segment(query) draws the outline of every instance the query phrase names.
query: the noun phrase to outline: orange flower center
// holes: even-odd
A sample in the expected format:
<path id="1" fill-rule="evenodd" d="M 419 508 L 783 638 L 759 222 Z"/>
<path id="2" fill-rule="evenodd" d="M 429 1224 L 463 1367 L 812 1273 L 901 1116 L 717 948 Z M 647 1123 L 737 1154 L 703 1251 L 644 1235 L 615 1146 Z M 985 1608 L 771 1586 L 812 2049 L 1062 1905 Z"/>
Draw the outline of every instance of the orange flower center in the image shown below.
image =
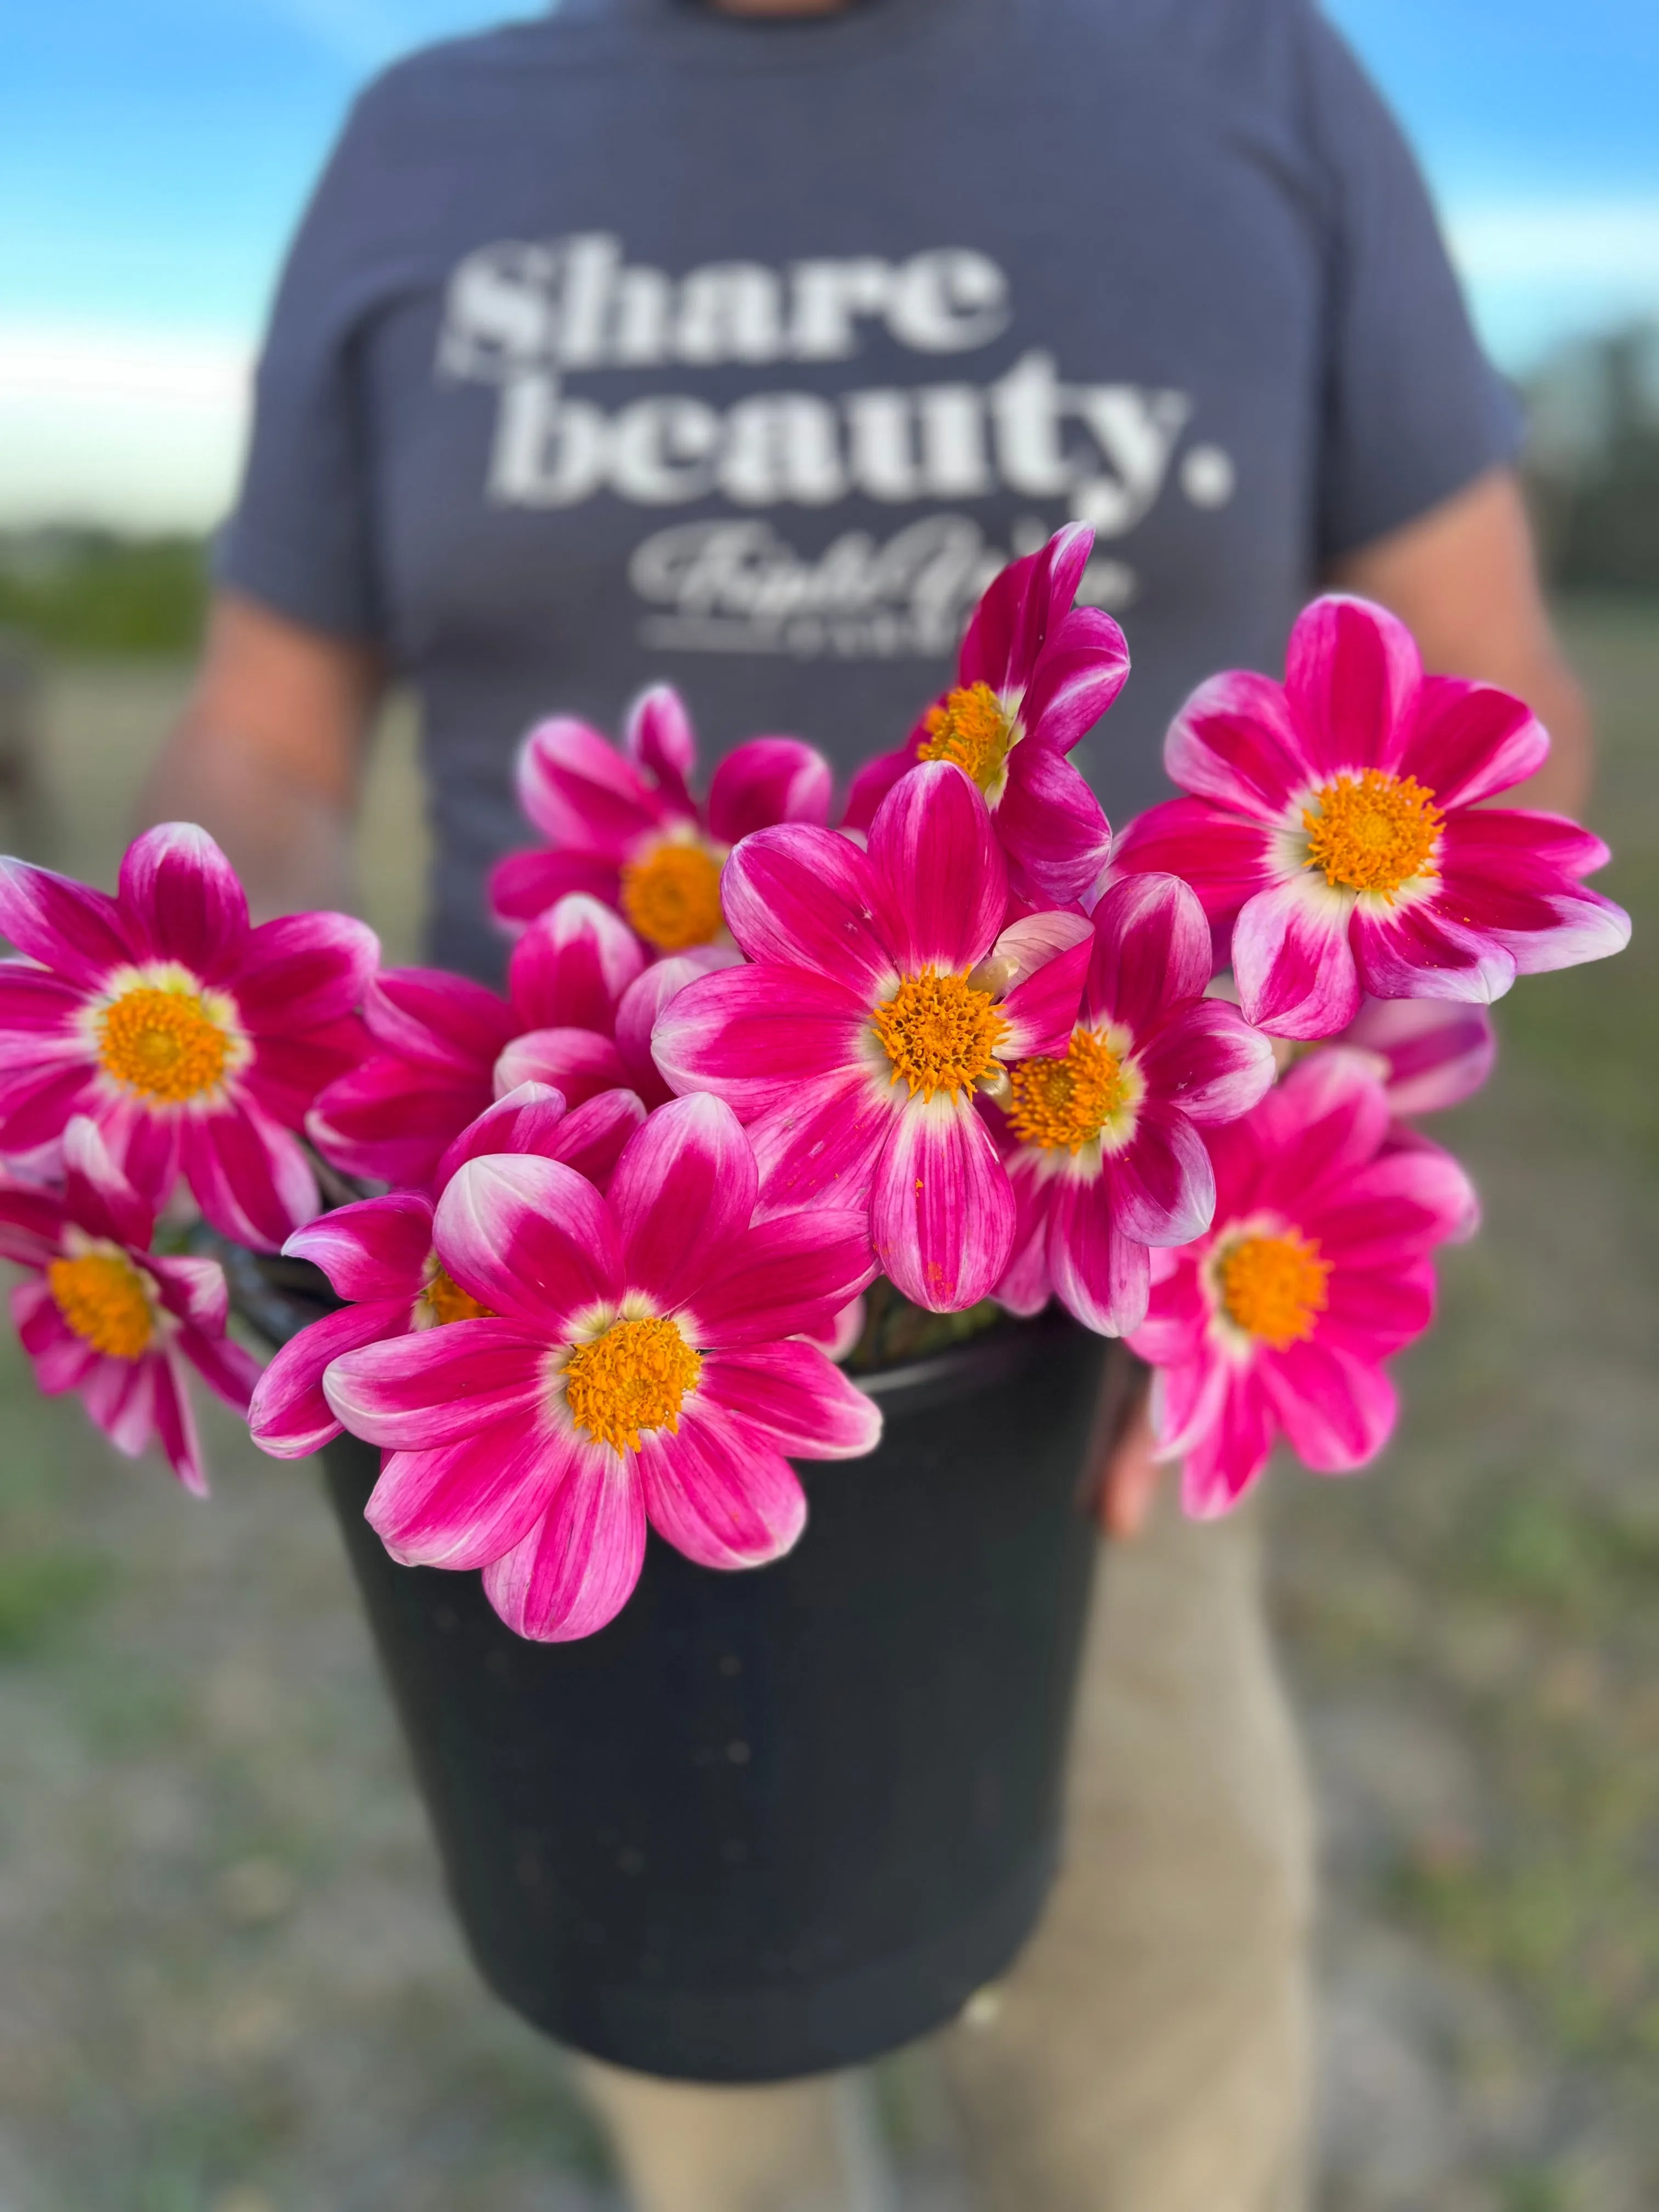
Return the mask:
<path id="1" fill-rule="evenodd" d="M 565 1395 L 573 1422 L 592 1437 L 617 1449 L 639 1449 L 641 1433 L 663 1428 L 677 1432 L 684 1398 L 698 1385 L 702 1360 L 671 1319 L 653 1317 L 615 1320 L 596 1340 L 573 1349 L 562 1371 Z"/>
<path id="2" fill-rule="evenodd" d="M 714 940 L 724 925 L 720 896 L 720 862 L 704 845 L 689 842 L 663 842 L 622 869 L 621 903 L 624 915 L 639 935 L 662 952 L 677 952 Z"/>
<path id="3" fill-rule="evenodd" d="M 1011 1070 L 1012 1101 L 1006 1109 L 1009 1123 L 1022 1142 L 1051 1151 L 1064 1148 L 1074 1154 L 1099 1138 L 1106 1125 L 1125 1103 L 1127 1085 L 1120 1060 L 1097 1036 L 1085 1028 L 1074 1030 L 1065 1058 L 1037 1057 Z"/>
<path id="4" fill-rule="evenodd" d="M 206 1012 L 201 994 L 191 990 L 143 984 L 127 989 L 98 1016 L 99 1058 L 106 1073 L 145 1098 L 158 1103 L 179 1103 L 212 1091 L 222 1077 L 232 1043 L 224 1029 Z"/>
<path id="5" fill-rule="evenodd" d="M 1307 834 L 1307 866 L 1322 870 L 1329 886 L 1392 895 L 1413 878 L 1437 872 L 1429 863 L 1444 821 L 1432 794 L 1413 778 L 1368 769 L 1358 778 L 1341 774 L 1318 792 L 1312 807 L 1304 810 L 1303 823 Z"/>
<path id="6" fill-rule="evenodd" d="M 1006 1020 L 988 993 L 969 987 L 965 976 L 928 969 L 902 981 L 893 996 L 873 1011 L 873 1028 L 893 1070 L 892 1080 L 905 1079 L 913 1097 L 919 1091 L 927 1100 L 941 1090 L 955 1095 L 971 1091 L 994 1066 L 994 1049 L 1006 1026 Z"/>
<path id="7" fill-rule="evenodd" d="M 441 1326 L 468 1319 L 495 1317 L 492 1310 L 483 1305 L 455 1282 L 442 1266 L 434 1260 L 429 1262 L 429 1273 L 421 1296 L 435 1324 Z"/>
<path id="8" fill-rule="evenodd" d="M 995 690 L 983 681 L 951 690 L 945 702 L 928 710 L 924 725 L 927 733 L 918 757 L 927 761 L 948 760 L 962 767 L 988 797 L 1000 795 L 1013 727 Z"/>
<path id="9" fill-rule="evenodd" d="M 1237 1242 L 1223 1257 L 1218 1273 L 1222 1298 L 1228 1317 L 1241 1329 L 1280 1352 L 1312 1335 L 1316 1316 L 1327 1308 L 1327 1285 L 1332 1264 L 1320 1257 L 1318 1243 L 1290 1231 L 1276 1236 L 1249 1236 Z"/>
<path id="10" fill-rule="evenodd" d="M 79 1257 L 54 1259 L 46 1268 L 49 1288 L 60 1313 L 71 1331 L 100 1353 L 131 1362 L 137 1360 L 150 1346 L 155 1332 L 153 1313 L 143 1280 L 130 1261 L 116 1253 L 89 1253 Z"/>

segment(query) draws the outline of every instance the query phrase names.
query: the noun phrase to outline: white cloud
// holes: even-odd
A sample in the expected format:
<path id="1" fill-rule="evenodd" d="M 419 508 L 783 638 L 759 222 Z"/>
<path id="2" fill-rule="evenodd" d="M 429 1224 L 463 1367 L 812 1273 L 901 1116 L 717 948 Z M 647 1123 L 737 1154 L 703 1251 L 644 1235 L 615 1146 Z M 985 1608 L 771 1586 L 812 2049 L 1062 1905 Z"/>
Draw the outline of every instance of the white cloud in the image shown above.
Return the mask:
<path id="1" fill-rule="evenodd" d="M 175 335 L 121 328 L 0 322 L 0 445 L 8 460 L 0 487 L 0 525 L 80 520 L 136 529 L 202 528 L 221 519 L 233 497 L 248 424 L 252 347 L 234 337 Z"/>

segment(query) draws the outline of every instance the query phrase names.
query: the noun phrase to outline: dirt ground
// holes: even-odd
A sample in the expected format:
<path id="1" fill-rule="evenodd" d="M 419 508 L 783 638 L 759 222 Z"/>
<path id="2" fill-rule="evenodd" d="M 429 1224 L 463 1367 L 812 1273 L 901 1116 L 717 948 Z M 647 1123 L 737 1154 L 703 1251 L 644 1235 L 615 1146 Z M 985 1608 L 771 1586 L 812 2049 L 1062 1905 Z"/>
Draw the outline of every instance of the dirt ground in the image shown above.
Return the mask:
<path id="1" fill-rule="evenodd" d="M 1523 987 L 1504 1014 L 1504 1061 L 1490 1090 L 1439 1130 L 1473 1165 L 1488 1209 L 1484 1237 L 1447 1260 L 1442 1326 L 1405 1367 L 1409 1416 L 1387 1465 L 1362 1482 L 1322 1484 L 1286 1470 L 1275 1480 L 1275 1604 L 1320 1788 L 1328 1864 L 1322 1966 L 1321 2212 L 1646 2212 L 1659 2202 L 1659 1364 L 1653 1354 L 1659 1224 L 1659 936 L 1658 747 L 1659 613 L 1589 606 L 1571 612 L 1571 637 L 1600 708 L 1607 763 L 1596 814 L 1620 848 L 1607 886 L 1638 910 L 1638 943 L 1622 962 Z M 604 2153 L 548 2047 L 482 1992 L 451 1925 L 339 1547 L 311 1469 L 261 1460 L 228 1419 L 210 1422 L 217 1498 L 210 1509 L 94 1446 L 76 1407 L 38 1400 L 9 1337 L 0 1352 L 0 2212 L 614 2212 Z M 175 670 L 52 671 L 43 787 L 0 840 L 107 880 L 143 763 L 179 696 Z M 396 957 L 413 953 L 422 843 L 406 719 L 376 757 L 362 858 L 364 904 Z M 902 2061 L 877 2084 L 915 2206 L 956 2197 L 924 2069 Z"/>

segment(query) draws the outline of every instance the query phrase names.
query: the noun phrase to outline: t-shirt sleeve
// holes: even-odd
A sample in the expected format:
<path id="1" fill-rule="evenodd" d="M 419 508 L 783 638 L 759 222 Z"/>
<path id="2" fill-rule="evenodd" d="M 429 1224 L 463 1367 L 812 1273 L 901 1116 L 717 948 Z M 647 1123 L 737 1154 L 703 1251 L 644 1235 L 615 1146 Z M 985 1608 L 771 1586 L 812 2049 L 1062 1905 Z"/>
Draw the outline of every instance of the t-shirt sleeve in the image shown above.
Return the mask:
<path id="1" fill-rule="evenodd" d="M 352 639 L 377 639 L 382 632 L 381 601 L 375 574 L 371 460 L 361 374 L 362 330 L 373 295 L 371 270 L 378 135 L 366 100 L 354 110 L 303 218 L 282 274 L 256 374 L 251 440 L 237 502 L 215 549 L 215 580 L 307 626 Z"/>
<path id="2" fill-rule="evenodd" d="M 1327 199 L 1327 344 L 1317 483 L 1317 552 L 1325 561 L 1385 535 L 1451 495 L 1486 470 L 1514 459 L 1521 441 L 1521 415 L 1516 399 L 1480 348 L 1419 168 L 1398 125 L 1346 45 L 1308 0 L 1303 21 L 1304 119 Z"/>

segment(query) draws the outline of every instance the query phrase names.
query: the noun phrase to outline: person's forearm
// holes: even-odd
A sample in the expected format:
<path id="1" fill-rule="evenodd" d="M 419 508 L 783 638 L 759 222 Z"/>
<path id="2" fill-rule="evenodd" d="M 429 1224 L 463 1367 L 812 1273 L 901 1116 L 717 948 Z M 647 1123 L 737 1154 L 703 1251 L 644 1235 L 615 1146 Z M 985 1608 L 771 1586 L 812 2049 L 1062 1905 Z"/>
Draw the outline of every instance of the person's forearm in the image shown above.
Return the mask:
<path id="1" fill-rule="evenodd" d="M 244 884 L 255 921 L 310 909 L 349 908 L 353 902 L 351 814 L 348 805 L 301 781 L 234 732 L 207 725 L 191 713 L 183 720 L 145 785 L 141 802 L 143 823 L 190 819 L 207 830 L 225 852 Z"/>

